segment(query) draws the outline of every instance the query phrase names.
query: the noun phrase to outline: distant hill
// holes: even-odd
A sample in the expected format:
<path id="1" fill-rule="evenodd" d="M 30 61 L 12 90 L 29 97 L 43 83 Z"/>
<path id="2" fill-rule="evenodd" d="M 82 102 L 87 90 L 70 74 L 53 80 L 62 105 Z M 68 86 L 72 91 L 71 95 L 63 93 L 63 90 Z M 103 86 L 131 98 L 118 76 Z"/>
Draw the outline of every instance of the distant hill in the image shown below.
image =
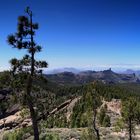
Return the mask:
<path id="1" fill-rule="evenodd" d="M 56 83 L 60 85 L 75 85 L 89 83 L 95 81 L 93 80 L 98 80 L 103 82 L 104 83 L 113 83 L 111 84 L 116 83 L 139 83 L 140 81 L 136 75 L 134 74 L 120 74 L 113 72 L 110 68 L 109 70 L 99 71 L 83 71 L 76 74 L 71 72 L 65 72 L 54 74 L 50 74 L 46 75 L 48 80 L 52 82 Z"/>
<path id="2" fill-rule="evenodd" d="M 121 73 L 126 74 L 134 74 L 138 77 L 140 77 L 140 70 L 127 69 L 127 70 Z"/>
<path id="3" fill-rule="evenodd" d="M 44 71 L 45 74 L 54 74 L 66 72 L 71 72 L 76 74 L 80 72 L 81 70 L 74 68 L 59 68 L 57 69 L 56 69 Z"/>

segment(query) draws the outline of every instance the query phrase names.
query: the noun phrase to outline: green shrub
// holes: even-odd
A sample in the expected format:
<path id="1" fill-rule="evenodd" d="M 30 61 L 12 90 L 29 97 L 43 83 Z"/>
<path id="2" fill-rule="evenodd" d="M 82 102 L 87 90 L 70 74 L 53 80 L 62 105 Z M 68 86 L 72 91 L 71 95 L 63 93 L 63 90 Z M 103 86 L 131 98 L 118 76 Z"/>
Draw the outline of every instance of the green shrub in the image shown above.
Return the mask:
<path id="1" fill-rule="evenodd" d="M 110 127 L 111 123 L 110 125 L 110 118 L 106 113 L 106 107 L 102 107 L 104 108 L 101 108 L 100 113 L 98 117 L 100 125 L 104 127 Z"/>
<path id="2" fill-rule="evenodd" d="M 89 129 L 84 130 L 81 136 L 81 139 L 79 140 L 96 140 L 94 133 L 94 132 L 91 128 L 87 128 Z"/>
<path id="3" fill-rule="evenodd" d="M 23 140 L 25 135 L 25 134 L 30 133 L 28 134 L 33 135 L 33 133 L 31 127 L 27 127 L 29 128 L 23 128 L 19 130 L 15 130 L 15 131 L 4 134 L 3 138 L 1 139 L 4 140 Z"/>
<path id="4" fill-rule="evenodd" d="M 28 116 L 29 116 L 29 110 L 25 108 L 20 112 L 20 116 L 24 119 Z"/>
<path id="5" fill-rule="evenodd" d="M 118 118 L 114 125 L 116 133 L 117 132 L 119 132 L 124 129 L 125 125 L 125 124 L 122 118 Z"/>
<path id="6" fill-rule="evenodd" d="M 110 127 L 111 123 L 110 125 L 110 117 L 107 115 L 105 115 L 103 122 L 103 126 L 106 127 Z"/>
<path id="7" fill-rule="evenodd" d="M 54 133 L 49 133 L 51 134 L 46 134 L 39 139 L 41 140 L 60 140 L 59 135 Z"/>

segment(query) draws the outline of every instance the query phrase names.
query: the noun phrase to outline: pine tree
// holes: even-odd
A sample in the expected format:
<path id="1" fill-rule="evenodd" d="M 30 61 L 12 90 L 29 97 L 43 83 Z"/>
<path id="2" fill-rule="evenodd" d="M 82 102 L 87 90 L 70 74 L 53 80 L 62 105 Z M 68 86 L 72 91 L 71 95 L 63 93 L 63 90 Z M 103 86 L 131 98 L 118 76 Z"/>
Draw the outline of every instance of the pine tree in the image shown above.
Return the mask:
<path id="1" fill-rule="evenodd" d="M 127 100 L 123 101 L 122 106 L 122 116 L 126 124 L 129 134 L 129 140 L 132 140 L 132 135 L 134 132 L 134 128 L 137 121 L 137 99 L 133 97 L 129 97 Z"/>
<path id="2" fill-rule="evenodd" d="M 100 107 L 102 103 L 99 95 L 98 94 L 98 93 L 95 88 L 96 88 L 96 84 L 94 82 L 93 86 L 92 84 L 90 88 L 89 86 L 89 90 L 91 90 L 92 98 L 92 103 L 93 117 L 93 127 L 96 137 L 97 140 L 100 140 L 100 135 L 99 130 L 97 126 L 97 116 L 98 112 L 97 111 L 98 107 Z"/>
<path id="3" fill-rule="evenodd" d="M 23 59 L 19 60 L 18 60 L 15 58 L 10 61 L 12 68 L 13 77 L 14 77 L 16 73 L 25 73 L 27 74 L 27 78 L 25 90 L 26 102 L 28 107 L 29 107 L 31 119 L 32 119 L 32 123 L 34 132 L 34 140 L 39 140 L 39 134 L 37 120 L 37 113 L 35 109 L 34 110 L 34 105 L 31 94 L 33 85 L 33 80 L 37 73 L 40 72 L 39 68 L 47 67 L 47 65 L 46 61 L 36 61 L 35 59 L 35 55 L 36 53 L 41 51 L 42 47 L 36 44 L 34 40 L 35 30 L 39 29 L 38 28 L 38 24 L 37 23 L 33 23 L 33 18 L 32 20 L 33 15 L 32 12 L 28 6 L 26 9 L 26 12 L 27 16 L 19 16 L 18 20 L 17 31 L 16 33 L 8 36 L 8 43 L 14 47 L 15 48 L 20 49 L 18 50 L 24 49 L 28 51 L 28 54 L 23 57 Z"/>

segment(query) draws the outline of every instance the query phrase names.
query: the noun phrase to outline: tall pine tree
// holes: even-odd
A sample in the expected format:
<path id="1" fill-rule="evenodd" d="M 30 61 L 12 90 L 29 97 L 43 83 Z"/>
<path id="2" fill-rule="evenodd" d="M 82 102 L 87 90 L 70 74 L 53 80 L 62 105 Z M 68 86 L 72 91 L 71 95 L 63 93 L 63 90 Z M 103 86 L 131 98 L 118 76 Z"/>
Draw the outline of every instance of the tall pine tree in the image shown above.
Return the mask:
<path id="1" fill-rule="evenodd" d="M 26 49 L 28 53 L 28 54 L 23 57 L 23 59 L 19 60 L 15 59 L 15 58 L 10 61 L 11 63 L 13 75 L 14 77 L 14 73 L 21 73 L 26 71 L 27 75 L 27 79 L 25 89 L 26 102 L 28 107 L 29 107 L 31 119 L 32 119 L 32 124 L 34 132 L 34 140 L 39 140 L 39 134 L 37 120 L 37 113 L 35 109 L 34 110 L 34 105 L 31 94 L 33 85 L 33 80 L 40 68 L 47 67 L 47 65 L 46 61 L 36 61 L 35 58 L 35 54 L 38 52 L 40 52 L 42 47 L 36 44 L 35 40 L 34 39 L 35 32 L 38 28 L 38 24 L 37 23 L 33 23 L 33 18 L 32 20 L 33 15 L 32 12 L 28 6 L 26 9 L 26 12 L 27 16 L 19 16 L 18 20 L 17 31 L 15 34 L 12 34 L 8 36 L 8 43 L 13 46 L 13 47 L 21 50 L 22 49 Z"/>

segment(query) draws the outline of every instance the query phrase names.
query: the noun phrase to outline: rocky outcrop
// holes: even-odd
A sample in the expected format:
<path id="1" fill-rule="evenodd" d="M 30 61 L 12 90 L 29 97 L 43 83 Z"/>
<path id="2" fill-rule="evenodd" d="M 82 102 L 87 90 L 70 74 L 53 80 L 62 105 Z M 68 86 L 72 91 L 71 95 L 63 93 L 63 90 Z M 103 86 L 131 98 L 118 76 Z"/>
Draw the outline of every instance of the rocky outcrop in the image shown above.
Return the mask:
<path id="1" fill-rule="evenodd" d="M 10 110 L 9 108 L 9 112 L 12 111 L 10 112 L 14 114 L 12 114 L 4 118 L 0 119 L 0 129 L 4 129 L 8 130 L 6 129 L 20 128 L 30 126 L 32 125 L 32 122 L 29 116 L 25 117 L 27 118 L 22 118 L 21 115 L 21 111 L 19 111 L 18 112 L 19 107 L 18 105 L 14 105 Z M 80 98 L 81 97 L 78 97 L 74 99 L 70 99 L 61 104 L 56 108 L 54 109 L 50 112 L 46 112 L 46 114 L 39 115 L 41 116 L 38 119 L 39 122 L 42 119 L 48 118 L 50 116 L 54 114 L 56 114 L 61 111 L 65 109 L 67 109 L 67 113 L 66 115 L 68 120 L 72 112 L 73 108 L 75 104 Z M 17 109 L 17 112 L 14 113 L 12 112 L 16 111 Z"/>
<path id="2" fill-rule="evenodd" d="M 99 110 L 100 112 L 100 109 L 106 105 L 107 107 L 107 113 L 106 111 L 107 115 L 109 115 L 112 127 L 114 123 L 115 125 L 116 120 L 121 117 L 121 100 L 119 99 L 112 99 L 112 100 L 108 102 L 109 101 L 104 101 L 103 99 L 103 104 L 101 106 Z"/>
<path id="3" fill-rule="evenodd" d="M 9 116 L 2 119 L 0 119 L 0 129 L 4 129 L 2 128 L 7 129 L 12 129 L 14 127 L 18 126 L 18 124 L 20 124 L 22 120 L 21 116 L 20 115 L 20 111 L 18 112 L 13 115 L 9 115 Z"/>
<path id="4" fill-rule="evenodd" d="M 9 116 L 2 119 L 0 119 L 0 129 L 3 130 L 1 129 L 9 130 L 15 128 L 21 128 L 29 126 L 31 126 L 32 123 L 30 118 L 26 117 L 28 118 L 22 118 L 21 115 L 21 111 L 17 111 L 19 112 L 14 113 L 16 114 L 10 115 Z"/>
<path id="5" fill-rule="evenodd" d="M 116 114 L 121 115 L 121 100 L 117 99 L 112 99 L 112 101 L 108 102 L 106 102 L 107 107 L 108 111 L 110 111 L 116 113 Z"/>

